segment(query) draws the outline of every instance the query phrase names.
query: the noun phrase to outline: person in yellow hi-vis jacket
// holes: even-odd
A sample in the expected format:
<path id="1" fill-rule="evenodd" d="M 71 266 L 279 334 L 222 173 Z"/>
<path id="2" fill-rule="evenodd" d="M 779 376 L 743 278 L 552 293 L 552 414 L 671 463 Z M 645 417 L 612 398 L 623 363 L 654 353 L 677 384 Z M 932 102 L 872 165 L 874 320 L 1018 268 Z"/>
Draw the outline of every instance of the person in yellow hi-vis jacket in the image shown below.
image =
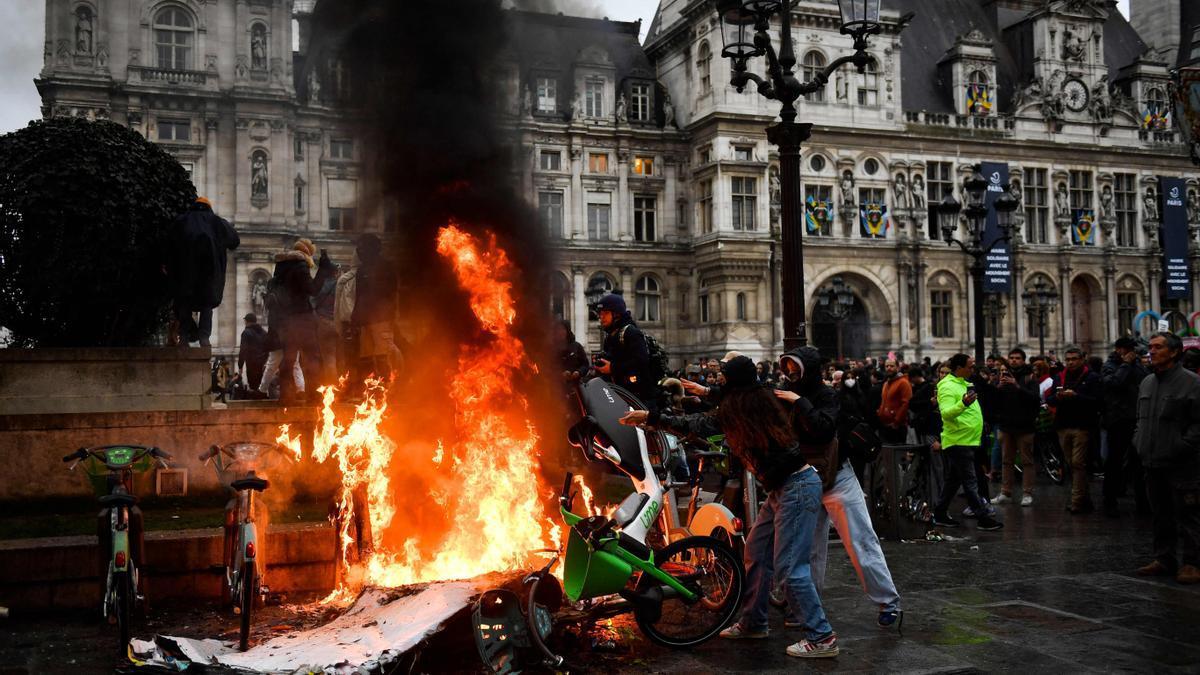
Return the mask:
<path id="1" fill-rule="evenodd" d="M 943 425 L 941 444 L 945 467 L 945 480 L 942 494 L 934 510 L 933 523 L 943 527 L 956 527 L 960 523 L 948 515 L 949 504 L 961 487 L 970 506 L 978 516 L 977 528 L 981 530 L 998 530 L 1004 526 L 988 514 L 985 505 L 979 496 L 974 465 L 974 452 L 981 442 L 983 429 L 983 414 L 974 385 L 967 380 L 974 372 L 974 358 L 958 352 L 947 361 L 952 372 L 937 384 L 937 401 Z"/>

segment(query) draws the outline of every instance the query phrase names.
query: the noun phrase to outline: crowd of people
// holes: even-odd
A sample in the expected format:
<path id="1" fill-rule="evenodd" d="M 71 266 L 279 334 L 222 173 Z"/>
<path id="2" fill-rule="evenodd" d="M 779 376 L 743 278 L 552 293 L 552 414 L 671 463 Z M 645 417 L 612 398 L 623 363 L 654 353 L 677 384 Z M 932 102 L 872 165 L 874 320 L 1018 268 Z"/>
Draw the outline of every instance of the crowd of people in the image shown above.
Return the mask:
<path id="1" fill-rule="evenodd" d="M 1072 473 L 1068 513 L 1079 517 L 1094 511 L 1092 480 L 1102 478 L 1100 497 L 1105 516 L 1121 518 L 1120 499 L 1131 491 L 1136 515 L 1152 517 L 1153 560 L 1136 571 L 1142 576 L 1172 576 L 1186 585 L 1200 580 L 1200 352 L 1185 353 L 1179 336 L 1167 332 L 1155 334 L 1146 345 L 1128 337 L 1116 341 L 1107 359 L 1089 356 L 1078 347 L 1067 347 L 1061 361 L 1052 353 L 1031 358 L 1019 347 L 979 364 L 968 354 L 956 354 L 942 362 L 909 363 L 893 352 L 885 358 L 831 362 L 810 346 L 787 352 L 779 360 L 755 362 L 738 352 L 697 360 L 671 372 L 660 367 L 666 353 L 635 325 L 620 295 L 608 294 L 595 307 L 603 335 L 603 353 L 590 360 L 564 321 L 558 333 L 563 370 L 581 377 L 603 377 L 634 392 L 647 409 L 630 412 L 621 422 L 689 436 L 722 433 L 730 450 L 755 476 L 768 493 L 746 540 L 747 597 L 739 620 L 721 634 L 730 640 L 767 637 L 767 608 L 773 593 L 787 604 L 785 627 L 802 629 L 805 638 L 787 648 L 788 654 L 806 659 L 837 656 L 837 637 L 820 602 L 829 525 L 834 525 L 870 600 L 879 607 L 878 624 L 891 627 L 901 616 L 900 599 L 869 517 L 862 487 L 863 469 L 881 443 L 925 446 L 937 460 L 941 489 L 933 498 L 931 526 L 949 529 L 963 525 L 950 510 L 960 490 L 967 504 L 961 513 L 981 531 L 1003 528 L 997 505 L 1034 506 L 1038 456 L 1034 451 L 1035 434 L 1057 444 Z M 1015 484 L 1018 467 L 1022 476 L 1019 495 Z"/>
<path id="2" fill-rule="evenodd" d="M 212 391 L 221 398 L 276 399 L 288 404 L 316 402 L 318 387 L 335 384 L 340 374 L 350 373 L 354 381 L 361 381 L 369 374 L 384 377 L 400 372 L 403 360 L 399 334 L 394 328 L 397 298 L 397 280 L 391 265 L 384 261 L 381 239 L 369 233 L 358 236 L 350 265 L 340 266 L 308 239 L 301 238 L 275 256 L 275 265 L 263 299 L 265 317 L 246 313 L 235 365 L 218 356 L 212 362 Z M 170 227 L 164 266 L 173 300 L 176 333 L 183 344 L 209 346 L 213 312 L 223 297 L 227 252 L 239 246 L 238 233 L 228 222 L 215 214 L 208 199 L 200 198 Z"/>

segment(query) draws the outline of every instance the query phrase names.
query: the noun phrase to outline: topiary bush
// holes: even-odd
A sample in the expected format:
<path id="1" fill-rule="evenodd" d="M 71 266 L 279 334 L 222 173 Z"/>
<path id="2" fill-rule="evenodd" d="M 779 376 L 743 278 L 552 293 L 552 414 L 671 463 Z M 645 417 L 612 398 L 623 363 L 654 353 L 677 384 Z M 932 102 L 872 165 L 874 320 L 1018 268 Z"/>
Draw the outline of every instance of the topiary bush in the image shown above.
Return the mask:
<path id="1" fill-rule="evenodd" d="M 182 166 L 166 152 L 133 131 L 115 123 L 74 118 L 56 118 L 32 123 L 25 128 L 0 137 L 0 326 L 11 330 L 10 347 L 138 346 L 148 344 L 168 320 L 169 302 L 162 268 L 164 237 L 171 221 L 196 198 L 195 189 Z"/>

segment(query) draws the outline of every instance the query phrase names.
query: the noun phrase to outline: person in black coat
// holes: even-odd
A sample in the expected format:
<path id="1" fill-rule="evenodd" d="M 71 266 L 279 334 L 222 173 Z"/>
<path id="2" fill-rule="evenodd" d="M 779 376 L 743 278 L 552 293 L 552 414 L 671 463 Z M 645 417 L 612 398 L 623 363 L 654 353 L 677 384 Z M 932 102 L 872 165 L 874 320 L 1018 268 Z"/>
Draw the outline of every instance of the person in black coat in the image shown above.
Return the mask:
<path id="1" fill-rule="evenodd" d="M 256 391 L 261 383 L 264 369 L 269 353 L 266 330 L 257 321 L 256 314 L 250 313 L 245 315 L 244 320 L 245 327 L 241 335 L 238 356 L 237 368 L 239 372 L 244 368 L 246 373 L 246 382 L 250 389 Z"/>
<path id="2" fill-rule="evenodd" d="M 199 346 L 209 346 L 212 326 L 212 310 L 220 305 L 223 296 L 227 263 L 227 251 L 237 249 L 241 239 L 230 223 L 215 214 L 208 199 L 200 197 L 182 214 L 175 219 L 169 228 L 164 266 L 173 303 L 174 315 L 179 325 L 180 337 L 187 343 L 199 342 Z M 193 313 L 199 313 L 199 320 L 193 319 Z"/>
<path id="3" fill-rule="evenodd" d="M 1113 352 L 1102 368 L 1103 402 L 1103 425 L 1107 432 L 1108 452 L 1104 470 L 1103 501 L 1105 514 L 1111 517 L 1119 517 L 1117 498 L 1124 496 L 1127 482 L 1132 482 L 1137 512 L 1144 515 L 1150 513 L 1139 455 L 1132 450 L 1140 382 L 1150 374 L 1141 363 L 1136 352 L 1137 342 L 1131 337 L 1122 337 L 1116 341 Z"/>
<path id="4" fill-rule="evenodd" d="M 569 322 L 561 319 L 555 326 L 555 346 L 558 351 L 560 365 L 564 375 L 570 375 L 572 379 L 581 379 L 586 377 L 591 367 L 590 361 L 584 348 L 576 339 Z"/>
<path id="5" fill-rule="evenodd" d="M 655 410 L 657 405 L 657 382 L 652 382 L 649 373 L 649 349 L 644 335 L 634 322 L 621 295 L 610 293 L 601 298 L 596 307 L 601 328 L 605 333 L 601 357 L 595 363 L 595 370 L 607 380 L 630 391 L 651 410 Z"/>
<path id="6" fill-rule="evenodd" d="M 307 239 L 299 239 L 291 250 L 277 255 L 272 283 L 273 288 L 268 295 L 268 307 L 270 314 L 272 332 L 278 331 L 283 353 L 280 368 L 280 399 L 286 402 L 298 402 L 300 397 L 299 386 L 294 377 L 294 365 L 298 360 L 308 390 L 313 393 L 320 384 L 323 357 L 317 333 L 317 325 L 311 299 L 322 287 L 327 277 L 333 274 L 334 267 L 327 256 L 321 255 L 320 267 L 312 260 L 317 248 Z M 309 271 L 318 267 L 316 277 Z"/>
<path id="7" fill-rule="evenodd" d="M 1091 435 L 1097 432 L 1102 396 L 1100 376 L 1087 367 L 1084 353 L 1078 347 L 1069 347 L 1065 353 L 1065 369 L 1054 381 L 1054 386 L 1047 398 L 1047 404 L 1055 408 L 1055 424 L 1063 454 L 1070 461 L 1073 475 L 1071 504 L 1069 510 L 1073 515 L 1094 511 L 1089 492 L 1087 466 Z"/>

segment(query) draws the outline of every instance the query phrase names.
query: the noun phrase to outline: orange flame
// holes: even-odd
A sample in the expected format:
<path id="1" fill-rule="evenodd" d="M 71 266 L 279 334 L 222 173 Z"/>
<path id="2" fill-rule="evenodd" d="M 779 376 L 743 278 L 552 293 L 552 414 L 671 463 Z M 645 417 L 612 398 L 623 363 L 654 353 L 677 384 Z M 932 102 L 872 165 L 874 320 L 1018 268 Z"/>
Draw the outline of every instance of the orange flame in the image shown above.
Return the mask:
<path id="1" fill-rule="evenodd" d="M 406 521 L 407 507 L 396 507 L 396 492 L 414 487 L 391 484 L 388 471 L 397 445 L 380 430 L 387 411 L 382 381 L 367 380 L 367 395 L 346 424 L 339 422 L 333 408 L 335 388 L 323 388 L 324 406 L 314 437 L 313 458 L 320 462 L 335 459 L 342 478 L 339 499 L 343 560 L 351 560 L 350 547 L 356 543 L 349 529 L 356 495 L 368 502 L 372 540 L 367 558 L 357 570 L 346 567 L 342 578 L 387 587 L 437 580 L 468 578 L 490 572 L 527 568 L 538 562 L 531 554 L 558 544 L 561 535 L 544 510 L 537 474 L 538 436 L 529 416 L 527 399 L 513 387 L 521 373 L 537 372 L 513 330 L 516 313 L 513 291 L 514 266 L 492 236 L 484 243 L 452 223 L 438 232 L 437 252 L 450 261 L 459 284 L 467 293 L 471 308 L 488 338 L 479 344 L 461 346 L 449 390 L 454 403 L 454 438 L 438 440 L 428 459 L 430 470 L 438 473 L 438 486 L 430 488 L 430 498 L 450 516 L 442 532 L 416 534 Z M 300 442 L 283 426 L 278 441 L 300 454 Z"/>

